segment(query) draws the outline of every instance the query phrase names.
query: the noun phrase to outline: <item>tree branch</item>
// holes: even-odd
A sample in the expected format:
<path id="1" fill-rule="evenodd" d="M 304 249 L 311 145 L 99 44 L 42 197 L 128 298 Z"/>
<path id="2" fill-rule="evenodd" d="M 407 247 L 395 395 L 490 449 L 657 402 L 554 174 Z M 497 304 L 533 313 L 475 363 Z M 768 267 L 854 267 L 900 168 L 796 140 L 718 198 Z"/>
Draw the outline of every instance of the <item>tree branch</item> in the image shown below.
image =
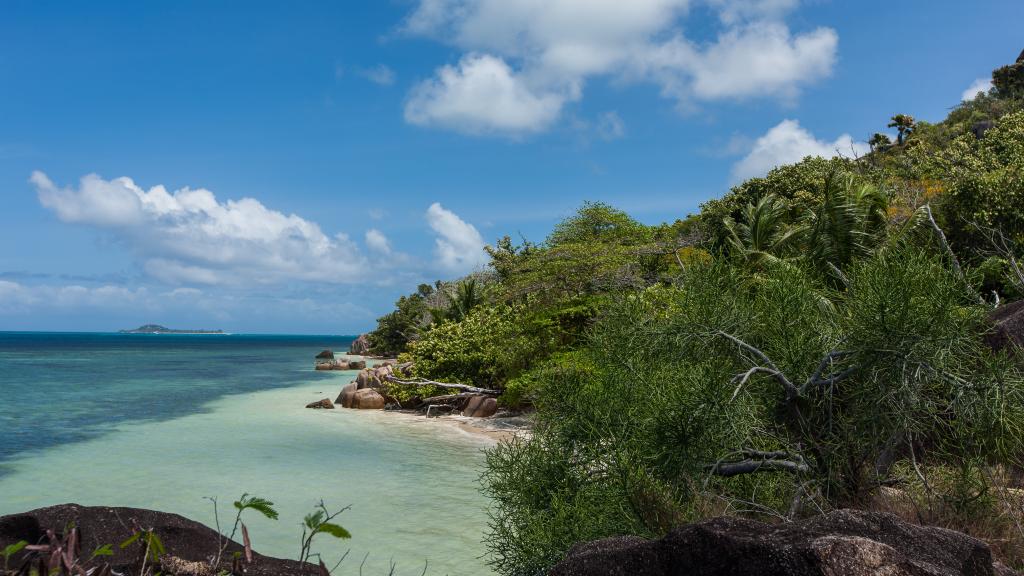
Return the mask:
<path id="1" fill-rule="evenodd" d="M 760 472 L 771 472 L 780 471 L 792 473 L 806 473 L 809 469 L 808 465 L 801 461 L 774 459 L 748 459 L 740 461 L 718 463 L 711 467 L 711 473 L 716 476 L 727 477 Z"/>
<path id="2" fill-rule="evenodd" d="M 759 371 L 772 375 L 783 387 L 786 393 L 787 400 L 792 400 L 800 396 L 800 391 L 770 359 L 768 356 L 758 349 L 746 343 L 738 338 L 723 331 L 717 331 L 716 334 L 729 340 L 744 350 L 752 354 L 761 360 L 765 365 L 765 367 L 757 367 Z M 754 373 L 749 371 L 744 375 L 741 385 Z"/>
<path id="3" fill-rule="evenodd" d="M 383 380 L 394 383 L 403 385 L 422 386 L 436 386 L 446 388 L 456 389 L 478 394 L 493 395 L 495 396 L 500 395 L 500 391 L 461 384 L 439 382 L 421 378 L 407 379 L 400 379 L 392 375 L 386 375 Z"/>

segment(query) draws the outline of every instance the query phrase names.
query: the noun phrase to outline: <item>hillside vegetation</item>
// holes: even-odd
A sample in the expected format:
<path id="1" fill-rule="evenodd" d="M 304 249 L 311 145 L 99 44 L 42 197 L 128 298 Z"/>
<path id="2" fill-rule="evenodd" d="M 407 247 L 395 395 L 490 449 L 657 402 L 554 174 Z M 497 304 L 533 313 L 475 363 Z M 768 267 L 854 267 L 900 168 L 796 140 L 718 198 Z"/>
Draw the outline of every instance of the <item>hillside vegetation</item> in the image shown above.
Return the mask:
<path id="1" fill-rule="evenodd" d="M 809 158 L 740 184 L 684 220 L 648 227 L 605 203 L 587 203 L 539 243 L 497 240 L 486 270 L 456 281 L 423 286 L 400 300 L 369 337 L 374 351 L 412 361 L 416 377 L 502 389 L 500 401 L 510 408 L 536 410 L 533 436 L 501 444 L 489 452 L 483 482 L 494 503 L 488 540 L 495 570 L 507 575 L 535 575 L 559 560 L 574 542 L 618 534 L 658 537 L 677 524 L 724 513 L 785 520 L 842 507 L 885 509 L 918 522 L 961 529 L 987 539 L 1005 562 L 1022 565 L 1024 536 L 1021 526 L 1021 456 L 1024 452 L 1024 373 L 1014 351 L 994 351 L 984 343 L 993 307 L 1024 296 L 1024 275 L 1017 259 L 1024 246 L 1024 59 L 994 72 L 994 89 L 954 108 L 945 121 L 930 125 L 899 113 L 888 123 L 897 136 L 873 135 L 871 153 L 861 158 Z M 397 398 L 430 392 L 395 388 Z"/>

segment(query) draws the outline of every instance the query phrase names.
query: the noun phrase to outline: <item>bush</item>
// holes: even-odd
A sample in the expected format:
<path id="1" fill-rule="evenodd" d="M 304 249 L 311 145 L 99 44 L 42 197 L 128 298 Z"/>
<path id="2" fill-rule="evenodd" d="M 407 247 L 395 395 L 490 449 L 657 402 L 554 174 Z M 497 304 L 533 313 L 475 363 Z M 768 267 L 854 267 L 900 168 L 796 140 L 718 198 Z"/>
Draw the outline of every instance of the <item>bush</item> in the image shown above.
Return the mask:
<path id="1" fill-rule="evenodd" d="M 802 510 L 861 504 L 882 483 L 909 482 L 905 470 L 958 469 L 970 482 L 938 483 L 974 497 L 985 487 L 985 466 L 1014 463 L 1024 447 L 1024 383 L 1018 370 L 981 347 L 984 311 L 970 299 L 962 281 L 940 258 L 915 247 L 893 243 L 851 267 L 846 291 L 823 289 L 813 272 L 792 264 L 753 274 L 721 262 L 691 269 L 678 285 L 625 294 L 602 316 L 574 362 L 553 381 L 533 380 L 538 423 L 532 439 L 500 446 L 490 452 L 484 482 L 494 501 L 492 530 L 488 537 L 496 570 L 505 575 L 534 574 L 559 558 L 573 541 L 619 534 L 660 535 L 676 524 L 715 512 L 744 511 L 774 516 L 796 515 Z M 977 498 L 952 498 L 966 515 Z"/>

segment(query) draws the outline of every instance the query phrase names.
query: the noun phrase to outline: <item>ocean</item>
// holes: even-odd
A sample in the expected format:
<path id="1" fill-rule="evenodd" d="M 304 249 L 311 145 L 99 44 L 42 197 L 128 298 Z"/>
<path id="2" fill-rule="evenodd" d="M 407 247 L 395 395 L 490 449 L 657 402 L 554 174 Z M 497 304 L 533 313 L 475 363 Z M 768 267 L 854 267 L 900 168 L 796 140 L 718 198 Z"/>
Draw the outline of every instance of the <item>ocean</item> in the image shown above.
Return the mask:
<path id="1" fill-rule="evenodd" d="M 419 417 L 374 411 L 304 409 L 305 404 L 325 397 L 333 399 L 356 372 L 315 372 L 312 357 L 324 348 L 347 351 L 351 336 L 198 335 L 136 335 L 89 333 L 0 333 L 0 515 L 61 503 L 141 507 L 178 513 L 211 526 L 215 520 L 209 496 L 218 498 L 222 524 L 231 513 L 231 502 L 245 492 L 272 500 L 281 515 L 276 522 L 255 514 L 246 520 L 256 551 L 278 557 L 297 557 L 301 518 L 322 500 L 330 508 L 353 507 L 337 519 L 353 536 L 350 541 L 322 540 L 317 548 L 329 566 L 349 550 L 336 575 L 356 574 L 365 557 L 364 575 L 386 574 L 394 562 L 397 574 L 434 575 L 487 575 L 481 538 L 487 527 L 486 498 L 478 491 L 483 452 L 494 441 L 453 426 Z"/>

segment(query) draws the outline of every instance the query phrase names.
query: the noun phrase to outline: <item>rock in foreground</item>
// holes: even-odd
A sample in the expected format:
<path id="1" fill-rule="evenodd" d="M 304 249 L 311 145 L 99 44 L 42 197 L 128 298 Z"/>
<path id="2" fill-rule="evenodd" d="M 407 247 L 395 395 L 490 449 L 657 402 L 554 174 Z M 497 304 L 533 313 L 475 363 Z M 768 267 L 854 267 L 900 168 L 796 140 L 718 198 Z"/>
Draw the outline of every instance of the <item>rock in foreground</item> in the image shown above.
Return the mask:
<path id="1" fill-rule="evenodd" d="M 812 519 L 788 524 L 772 525 L 740 518 L 721 517 L 677 528 L 658 541 L 634 537 L 616 537 L 576 545 L 550 572 L 550 576 L 621 576 L 642 574 L 649 576 L 1004 576 L 1016 573 L 994 562 L 988 546 L 979 540 L 955 531 L 909 524 L 892 515 L 851 510 L 839 510 Z"/>
<path id="2" fill-rule="evenodd" d="M 118 545 L 132 535 L 131 525 L 136 524 L 145 529 L 152 529 L 166 548 L 167 555 L 190 563 L 206 561 L 217 554 L 218 536 L 215 531 L 199 523 L 174 514 L 131 508 L 87 507 L 74 504 L 64 504 L 0 517 L 0 549 L 22 540 L 35 544 L 45 538 L 45 530 L 52 529 L 59 533 L 67 526 L 76 525 L 81 533 L 82 555 L 86 558 L 97 548 L 109 544 L 114 555 L 100 559 L 109 563 L 115 572 L 136 575 L 139 571 L 139 550 L 133 546 L 122 550 Z M 246 576 L 316 574 L 316 566 L 307 565 L 303 572 L 300 562 L 278 559 L 254 554 L 254 562 L 246 567 Z M 242 551 L 241 545 L 232 541 L 223 556 L 221 569 L 229 571 L 233 553 Z M 10 566 L 18 567 L 26 552 L 22 551 L 10 560 Z"/>

